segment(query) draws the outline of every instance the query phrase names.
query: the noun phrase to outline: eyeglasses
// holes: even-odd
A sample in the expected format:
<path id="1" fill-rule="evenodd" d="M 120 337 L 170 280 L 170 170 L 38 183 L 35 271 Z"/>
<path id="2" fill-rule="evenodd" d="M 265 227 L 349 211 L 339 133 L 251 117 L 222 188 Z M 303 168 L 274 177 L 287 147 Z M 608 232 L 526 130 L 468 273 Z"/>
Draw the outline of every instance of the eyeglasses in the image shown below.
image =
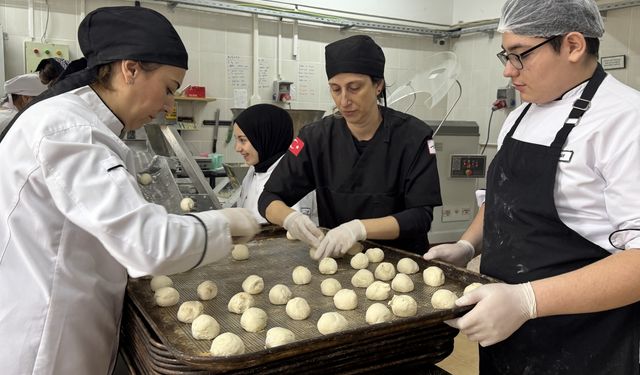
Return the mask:
<path id="1" fill-rule="evenodd" d="M 523 64 L 522 60 L 533 51 L 542 46 L 561 36 L 562 35 L 557 35 L 551 37 L 519 54 L 513 53 L 507 53 L 504 49 L 496 55 L 505 67 L 508 61 L 518 70 L 523 70 Z"/>

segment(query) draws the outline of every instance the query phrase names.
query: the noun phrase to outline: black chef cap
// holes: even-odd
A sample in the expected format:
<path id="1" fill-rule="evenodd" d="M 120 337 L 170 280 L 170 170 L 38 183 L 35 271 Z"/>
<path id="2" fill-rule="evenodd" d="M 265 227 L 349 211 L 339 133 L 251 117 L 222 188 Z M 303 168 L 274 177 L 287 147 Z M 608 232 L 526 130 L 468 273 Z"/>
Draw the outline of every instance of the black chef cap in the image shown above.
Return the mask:
<path id="1" fill-rule="evenodd" d="M 148 8 L 125 6 L 99 8 L 89 13 L 80 24 L 78 31 L 78 39 L 81 50 L 87 61 L 87 67 L 89 68 L 119 60 L 135 60 L 163 64 L 188 69 L 188 54 L 177 32 L 168 20 L 161 14 Z"/>
<path id="2" fill-rule="evenodd" d="M 326 71 L 328 79 L 340 73 L 356 73 L 368 75 L 377 78 L 384 78 L 384 73 L 385 57 L 381 47 L 377 45 L 371 37 L 364 35 L 357 35 L 330 43 L 325 48 Z"/>

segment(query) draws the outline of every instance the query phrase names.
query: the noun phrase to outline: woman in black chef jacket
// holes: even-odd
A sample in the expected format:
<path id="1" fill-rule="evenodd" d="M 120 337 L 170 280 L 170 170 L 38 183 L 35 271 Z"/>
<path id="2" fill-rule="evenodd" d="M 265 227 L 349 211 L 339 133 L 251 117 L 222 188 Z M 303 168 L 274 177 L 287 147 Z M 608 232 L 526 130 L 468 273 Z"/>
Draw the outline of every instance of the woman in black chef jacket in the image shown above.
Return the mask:
<path id="1" fill-rule="evenodd" d="M 259 210 L 270 222 L 282 225 L 294 236 L 317 248 L 316 259 L 343 254 L 356 242 L 366 239 L 377 240 L 383 244 L 422 254 L 428 247 L 427 233 L 431 226 L 433 207 L 441 205 L 441 198 L 432 130 L 421 120 L 378 104 L 378 100 L 385 95 L 384 67 L 385 59 L 382 49 L 369 36 L 357 35 L 328 44 L 325 50 L 326 70 L 331 95 L 336 105 L 336 113 L 303 127 L 267 183 L 259 200 Z M 332 229 L 324 235 L 308 217 L 289 207 L 315 188 L 317 197 L 319 224 Z"/>

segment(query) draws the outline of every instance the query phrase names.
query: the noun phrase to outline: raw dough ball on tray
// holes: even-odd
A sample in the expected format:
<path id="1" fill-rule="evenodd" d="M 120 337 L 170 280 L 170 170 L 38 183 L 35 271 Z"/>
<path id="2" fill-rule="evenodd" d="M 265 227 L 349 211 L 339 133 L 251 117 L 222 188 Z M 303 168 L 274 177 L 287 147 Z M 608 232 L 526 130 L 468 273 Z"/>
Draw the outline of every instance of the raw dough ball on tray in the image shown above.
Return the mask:
<path id="1" fill-rule="evenodd" d="M 152 180 L 153 180 L 151 175 L 148 173 L 143 173 L 138 175 L 138 181 L 140 185 L 147 185 L 151 184 Z"/>
<path id="2" fill-rule="evenodd" d="M 152 291 L 155 291 L 163 287 L 169 287 L 173 285 L 173 281 L 168 276 L 162 275 L 158 275 L 160 276 L 155 276 L 151 279 L 150 283 L 150 287 Z"/>
<path id="3" fill-rule="evenodd" d="M 218 322 L 211 316 L 206 314 L 202 314 L 197 317 L 192 323 L 191 329 L 192 335 L 194 339 L 203 340 L 210 340 L 216 337 L 220 332 L 220 326 Z"/>
<path id="4" fill-rule="evenodd" d="M 203 310 L 204 310 L 204 306 L 201 302 L 197 301 L 186 301 L 181 304 L 177 313 L 177 317 L 179 321 L 186 323 L 192 323 L 196 317 L 202 314 Z"/>
<path id="5" fill-rule="evenodd" d="M 364 247 L 361 243 L 357 242 L 352 246 L 352 247 L 347 250 L 347 254 L 351 255 L 355 255 L 356 254 L 361 253 L 364 248 Z"/>
<path id="6" fill-rule="evenodd" d="M 177 290 L 171 287 L 163 287 L 156 290 L 154 295 L 154 299 L 157 305 L 162 307 L 166 307 L 175 305 L 179 300 L 179 294 Z"/>
<path id="7" fill-rule="evenodd" d="M 423 271 L 423 277 L 425 284 L 430 286 L 437 287 L 443 285 L 445 282 L 445 277 L 443 271 L 439 267 L 435 266 L 430 266 Z"/>
<path id="8" fill-rule="evenodd" d="M 338 268 L 337 263 L 333 258 L 328 257 L 322 259 L 319 264 L 319 272 L 322 274 L 334 274 L 336 273 Z"/>
<path id="9" fill-rule="evenodd" d="M 449 309 L 455 307 L 455 303 L 457 296 L 452 292 L 446 289 L 440 289 L 435 292 L 431 298 L 431 303 L 434 308 L 439 309 Z"/>
<path id="10" fill-rule="evenodd" d="M 367 267 L 369 263 L 368 257 L 364 254 L 362 253 L 358 253 L 352 257 L 350 263 L 351 267 L 355 269 L 362 269 L 367 268 Z"/>
<path id="11" fill-rule="evenodd" d="M 206 280 L 198 285 L 197 289 L 197 293 L 198 297 L 202 300 L 210 300 L 216 297 L 218 292 L 218 288 L 214 281 Z"/>
<path id="12" fill-rule="evenodd" d="M 391 284 L 392 289 L 398 292 L 405 293 L 410 292 L 414 290 L 414 284 L 410 277 L 403 273 L 398 273 L 394 278 Z"/>
<path id="13" fill-rule="evenodd" d="M 409 317 L 417 315 L 417 303 L 413 297 L 406 295 L 394 295 L 391 301 L 388 303 L 391 307 L 393 314 L 399 317 Z"/>
<path id="14" fill-rule="evenodd" d="M 388 262 L 381 262 L 376 268 L 374 272 L 375 278 L 376 278 L 383 281 L 388 281 L 392 280 L 395 276 L 396 272 L 395 268 L 393 264 Z"/>
<path id="15" fill-rule="evenodd" d="M 183 212 L 190 212 L 195 207 L 195 203 L 193 199 L 189 197 L 186 197 L 182 199 L 180 203 L 180 207 Z"/>
<path id="16" fill-rule="evenodd" d="M 366 269 L 360 269 L 355 273 L 351 279 L 351 283 L 356 287 L 362 288 L 366 288 L 374 282 L 374 276 L 372 272 Z"/>
<path id="17" fill-rule="evenodd" d="M 370 248 L 366 250 L 365 254 L 368 258 L 370 263 L 377 263 L 381 262 L 384 258 L 384 252 L 382 249 L 378 248 Z"/>
<path id="18" fill-rule="evenodd" d="M 376 324 L 385 322 L 389 321 L 393 319 L 393 315 L 389 309 L 384 304 L 380 303 L 374 303 L 368 308 L 366 312 L 365 319 L 368 324 Z"/>
<path id="19" fill-rule="evenodd" d="M 287 344 L 295 341 L 295 336 L 293 332 L 288 329 L 280 327 L 273 327 L 267 331 L 265 343 L 265 347 L 270 348 L 279 346 Z"/>
<path id="20" fill-rule="evenodd" d="M 210 351 L 214 356 L 228 356 L 244 354 L 245 352 L 245 346 L 241 338 L 235 334 L 229 332 L 225 332 L 214 339 L 211 346 Z"/>
<path id="21" fill-rule="evenodd" d="M 272 304 L 277 305 L 281 305 L 285 304 L 290 300 L 292 296 L 292 292 L 286 285 L 282 284 L 276 284 L 270 289 L 269 294 L 269 300 Z"/>
<path id="22" fill-rule="evenodd" d="M 465 294 L 469 293 L 474 290 L 483 285 L 482 283 L 475 282 L 470 284 L 464 289 L 463 294 Z"/>
<path id="23" fill-rule="evenodd" d="M 419 271 L 419 267 L 417 263 L 413 259 L 409 258 L 403 258 L 398 261 L 397 266 L 397 271 L 401 273 L 408 274 L 413 274 L 418 272 Z"/>
<path id="24" fill-rule="evenodd" d="M 250 294 L 245 292 L 240 292 L 232 296 L 228 304 L 228 310 L 233 313 L 242 314 L 247 308 L 255 306 L 255 301 L 254 297 Z"/>
<path id="25" fill-rule="evenodd" d="M 248 332 L 257 332 L 262 330 L 266 327 L 267 321 L 267 315 L 265 311 L 259 308 L 255 307 L 250 307 L 242 314 L 241 319 L 241 325 L 244 330 Z"/>
<path id="26" fill-rule="evenodd" d="M 348 328 L 348 322 L 344 316 L 337 312 L 327 312 L 322 315 L 318 321 L 317 324 L 318 331 L 322 334 L 325 335 L 342 331 Z"/>
<path id="27" fill-rule="evenodd" d="M 292 278 L 294 283 L 298 285 L 300 285 L 309 284 L 311 280 L 311 273 L 309 269 L 303 266 L 298 266 L 293 270 L 292 274 Z"/>
<path id="28" fill-rule="evenodd" d="M 334 304 L 338 309 L 343 310 L 352 310 L 358 307 L 358 300 L 355 291 L 348 289 L 341 289 L 335 294 L 333 298 Z"/>
<path id="29" fill-rule="evenodd" d="M 262 292 L 264 288 L 264 282 L 261 276 L 254 275 L 250 275 L 243 281 L 242 286 L 243 291 L 253 295 L 258 294 Z"/>
<path id="30" fill-rule="evenodd" d="M 321 282 L 321 291 L 324 296 L 334 296 L 342 287 L 339 281 L 333 278 L 327 278 Z"/>
<path id="31" fill-rule="evenodd" d="M 238 245 L 234 245 L 234 247 L 231 253 L 231 255 L 233 259 L 238 261 L 245 260 L 249 258 L 249 250 L 247 246 L 243 244 L 236 244 Z"/>
<path id="32" fill-rule="evenodd" d="M 384 300 L 388 299 L 391 288 L 389 284 L 381 281 L 375 281 L 368 287 L 367 287 L 365 295 L 370 300 Z"/>
<path id="33" fill-rule="evenodd" d="M 286 307 L 286 312 L 289 317 L 294 320 L 303 320 L 309 317 L 311 310 L 309 305 L 307 301 L 303 298 L 299 297 L 295 297 L 287 302 Z"/>

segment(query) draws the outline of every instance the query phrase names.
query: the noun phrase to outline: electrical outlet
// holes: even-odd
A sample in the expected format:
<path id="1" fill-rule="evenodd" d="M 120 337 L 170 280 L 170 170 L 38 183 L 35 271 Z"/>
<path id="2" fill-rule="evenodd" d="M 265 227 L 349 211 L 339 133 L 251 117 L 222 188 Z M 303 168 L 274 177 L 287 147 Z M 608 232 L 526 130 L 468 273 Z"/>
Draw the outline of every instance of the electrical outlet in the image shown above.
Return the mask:
<path id="1" fill-rule="evenodd" d="M 473 211 L 471 207 L 467 206 L 456 206 L 446 205 L 442 207 L 442 216 L 441 218 L 442 222 L 453 222 L 468 221 L 472 219 Z"/>

